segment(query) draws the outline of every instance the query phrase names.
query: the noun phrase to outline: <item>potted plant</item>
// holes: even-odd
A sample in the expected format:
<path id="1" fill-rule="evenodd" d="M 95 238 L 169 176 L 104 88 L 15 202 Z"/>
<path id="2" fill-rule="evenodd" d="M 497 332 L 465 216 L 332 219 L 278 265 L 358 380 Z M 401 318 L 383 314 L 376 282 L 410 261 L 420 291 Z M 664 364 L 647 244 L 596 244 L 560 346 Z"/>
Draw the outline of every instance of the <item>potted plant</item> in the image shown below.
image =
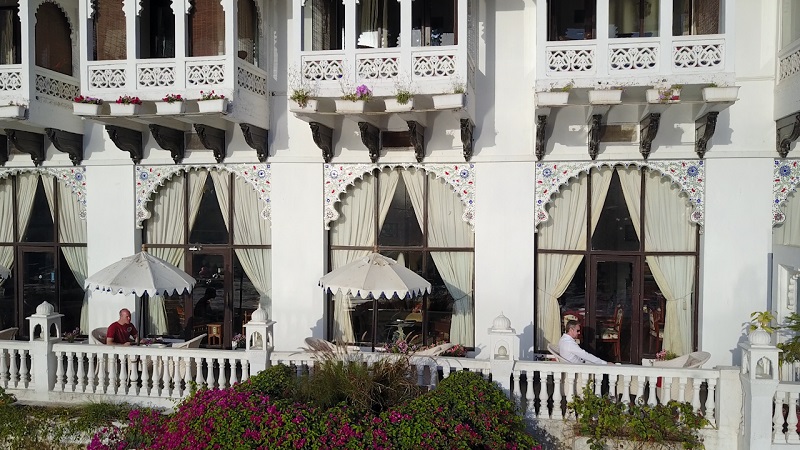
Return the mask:
<path id="1" fill-rule="evenodd" d="M 464 83 L 458 79 L 454 79 L 452 82 L 451 93 L 445 94 L 433 95 L 434 109 L 459 109 L 464 107 L 465 101 L 465 95 L 466 91 Z"/>
<path id="2" fill-rule="evenodd" d="M 568 102 L 570 91 L 575 84 L 570 80 L 568 83 L 562 86 L 558 86 L 554 84 L 551 84 L 549 90 L 536 93 L 536 100 L 537 106 L 549 107 L 550 106 L 565 106 Z"/>
<path id="3" fill-rule="evenodd" d="M 209 91 L 200 91 L 201 97 L 198 102 L 199 113 L 223 113 L 227 112 L 228 99 L 226 99 L 224 95 L 218 94 L 213 90 Z"/>
<path id="4" fill-rule="evenodd" d="M 594 89 L 589 90 L 588 95 L 590 104 L 599 105 L 620 104 L 621 102 L 622 89 L 617 86 L 610 85 L 608 82 L 604 82 L 600 81 Z"/>
<path id="5" fill-rule="evenodd" d="M 703 100 L 707 102 L 735 102 L 738 98 L 738 94 L 739 86 L 729 86 L 719 83 L 712 82 L 709 86 L 702 89 Z"/>
<path id="6" fill-rule="evenodd" d="M 81 334 L 80 328 L 77 328 L 72 331 L 64 333 L 63 340 L 65 340 L 69 343 L 73 343 L 77 337 Z"/>
<path id="7" fill-rule="evenodd" d="M 11 101 L 5 106 L 0 106 L 0 118 L 21 119 L 25 118 L 25 113 L 27 108 L 24 104 Z"/>
<path id="8" fill-rule="evenodd" d="M 168 115 L 183 114 L 185 107 L 184 98 L 179 94 L 169 94 L 162 98 L 162 101 L 156 103 L 157 114 L 162 115 Z"/>
<path id="9" fill-rule="evenodd" d="M 751 313 L 750 318 L 751 320 L 745 324 L 748 330 L 748 336 L 749 342 L 753 345 L 769 345 L 771 342 L 771 334 L 776 330 L 771 325 L 775 318 L 773 311 L 756 311 Z"/>
<path id="10" fill-rule="evenodd" d="M 395 95 L 393 98 L 388 98 L 384 100 L 385 106 L 387 112 L 406 112 L 412 110 L 414 105 L 414 94 L 410 85 L 410 82 L 407 82 L 405 78 L 398 77 L 395 81 L 395 87 L 394 85 Z"/>
<path id="11" fill-rule="evenodd" d="M 77 115 L 90 115 L 95 116 L 100 114 L 100 109 L 103 102 L 101 99 L 87 96 L 79 95 L 73 99 L 73 112 Z"/>
<path id="12" fill-rule="evenodd" d="M 343 94 L 340 99 L 335 99 L 336 107 L 336 111 L 340 113 L 351 114 L 356 114 L 363 113 L 367 102 L 372 99 L 372 91 L 365 84 L 361 84 L 354 89 L 343 89 Z"/>
<path id="13" fill-rule="evenodd" d="M 245 345 L 246 338 L 244 334 L 238 333 L 232 337 L 232 349 L 234 350 L 238 348 L 243 348 Z"/>
<path id="14" fill-rule="evenodd" d="M 134 96 L 125 95 L 118 98 L 115 103 L 110 104 L 111 110 L 111 115 L 129 116 L 138 114 L 139 108 L 142 103 L 141 99 Z"/>
<path id="15" fill-rule="evenodd" d="M 313 112 L 317 111 L 318 104 L 315 98 L 318 88 L 317 84 L 313 84 L 298 70 L 293 70 L 289 75 L 289 82 L 291 93 L 289 97 L 290 101 L 290 110 L 296 112 Z"/>
<path id="16" fill-rule="evenodd" d="M 681 85 L 672 85 L 666 84 L 666 80 L 662 80 L 662 83 L 646 91 L 647 103 L 660 103 L 664 104 L 677 103 L 680 101 Z"/>

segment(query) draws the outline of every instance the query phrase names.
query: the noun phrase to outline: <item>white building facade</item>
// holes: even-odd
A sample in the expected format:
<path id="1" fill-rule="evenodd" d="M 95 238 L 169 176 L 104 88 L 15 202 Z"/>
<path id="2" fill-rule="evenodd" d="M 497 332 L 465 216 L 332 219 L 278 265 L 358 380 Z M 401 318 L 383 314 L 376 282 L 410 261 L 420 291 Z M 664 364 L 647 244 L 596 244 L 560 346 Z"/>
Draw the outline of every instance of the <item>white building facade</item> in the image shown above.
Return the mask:
<path id="1" fill-rule="evenodd" d="M 276 350 L 295 350 L 310 336 L 375 347 L 404 334 L 425 344 L 444 339 L 466 345 L 481 359 L 489 346 L 488 322 L 502 312 L 520 333 L 519 358 L 530 359 L 559 337 L 567 318 L 583 322 L 585 346 L 610 360 L 637 363 L 661 350 L 711 352 L 711 365 L 738 364 L 742 325 L 752 311 L 771 309 L 783 316 L 796 309 L 799 233 L 792 200 L 800 169 L 794 167 L 800 99 L 798 2 L 635 0 L 484 2 L 479 0 L 431 1 L 224 0 L 117 2 L 0 2 L 0 101 L 3 205 L 0 262 L 13 270 L 3 290 L 3 327 L 27 327 L 24 319 L 45 299 L 64 315 L 63 329 L 105 327 L 127 306 L 152 334 L 187 335 L 209 323 L 221 323 L 220 339 L 207 344 L 225 347 L 260 304 L 273 320 Z M 423 301 L 350 299 L 324 293 L 316 283 L 322 275 L 370 251 L 378 251 L 401 261 L 433 282 L 433 293 Z M 149 251 L 185 269 L 200 282 L 192 296 L 147 300 L 80 290 L 85 277 L 146 245 Z M 360 110 L 346 110 L 334 100 L 363 83 L 375 96 Z M 75 114 L 71 98 L 80 94 L 105 100 L 98 110 Z M 414 93 L 413 110 L 386 104 L 400 85 Z M 312 88 L 315 102 L 305 109 L 288 99 L 299 84 Z M 143 101 L 134 111 L 119 112 L 114 101 L 127 94 Z M 206 318 L 194 306 L 208 287 L 216 291 Z M 181 95 L 180 109 L 167 111 L 161 101 L 166 95 Z M 62 33 L 63 40 L 41 38 L 44 28 Z M 200 100 L 212 91 L 227 101 Z"/>

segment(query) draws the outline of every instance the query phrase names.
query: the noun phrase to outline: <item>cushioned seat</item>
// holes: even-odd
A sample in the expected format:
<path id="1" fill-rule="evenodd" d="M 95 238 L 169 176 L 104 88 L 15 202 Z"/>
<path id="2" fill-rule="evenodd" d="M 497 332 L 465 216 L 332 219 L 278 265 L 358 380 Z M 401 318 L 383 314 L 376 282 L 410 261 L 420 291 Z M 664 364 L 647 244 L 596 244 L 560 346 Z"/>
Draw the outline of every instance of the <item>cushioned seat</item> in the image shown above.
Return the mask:
<path id="1" fill-rule="evenodd" d="M 702 351 L 698 351 L 666 361 L 655 361 L 651 364 L 655 367 L 676 368 L 684 368 L 688 369 L 701 368 L 703 364 L 710 359 L 710 353 Z M 679 377 L 673 377 L 671 386 L 668 397 L 663 385 L 658 388 L 659 396 L 663 401 L 667 399 L 673 399 L 681 401 L 692 401 L 694 393 L 694 384 L 691 378 L 687 380 L 684 390 L 683 398 L 679 398 Z M 661 384 L 664 384 L 662 379 Z"/>
<path id="2" fill-rule="evenodd" d="M 99 328 L 95 328 L 91 333 L 92 340 L 94 344 L 100 344 L 105 345 L 107 337 L 107 327 L 101 327 Z"/>
<path id="3" fill-rule="evenodd" d="M 1 331 L 0 332 L 0 340 L 14 340 L 16 334 L 19 329 L 20 328 L 14 327 L 10 328 L 8 328 Z"/>

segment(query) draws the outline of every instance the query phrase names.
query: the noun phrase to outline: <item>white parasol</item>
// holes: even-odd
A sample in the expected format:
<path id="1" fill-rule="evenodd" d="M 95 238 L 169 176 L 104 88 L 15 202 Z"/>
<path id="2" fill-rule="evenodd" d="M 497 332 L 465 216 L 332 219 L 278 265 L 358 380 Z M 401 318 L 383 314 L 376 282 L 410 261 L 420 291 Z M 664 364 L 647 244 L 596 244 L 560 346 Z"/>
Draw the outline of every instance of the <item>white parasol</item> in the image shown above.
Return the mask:
<path id="1" fill-rule="evenodd" d="M 341 290 L 344 295 L 349 294 L 354 297 L 369 298 L 377 298 L 381 297 L 390 298 L 396 295 L 400 298 L 411 296 L 420 296 L 431 291 L 431 284 L 421 276 L 392 259 L 376 253 L 371 254 L 332 271 L 321 278 L 319 282 L 320 286 L 334 293 Z"/>
<path id="2" fill-rule="evenodd" d="M 191 291 L 197 281 L 177 267 L 157 257 L 150 255 L 144 250 L 137 254 L 127 257 L 102 269 L 85 279 L 85 289 L 99 290 L 116 294 L 155 295 L 166 295 Z"/>

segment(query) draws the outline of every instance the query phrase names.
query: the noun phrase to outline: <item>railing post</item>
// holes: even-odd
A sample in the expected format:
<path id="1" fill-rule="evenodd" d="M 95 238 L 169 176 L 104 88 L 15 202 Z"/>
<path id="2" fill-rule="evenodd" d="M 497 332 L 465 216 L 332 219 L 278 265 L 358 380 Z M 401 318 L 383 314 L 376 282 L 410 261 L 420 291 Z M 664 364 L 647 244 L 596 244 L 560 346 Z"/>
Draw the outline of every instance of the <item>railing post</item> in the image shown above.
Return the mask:
<path id="1" fill-rule="evenodd" d="M 738 435 L 740 431 L 740 427 L 743 422 L 742 412 L 742 385 L 738 376 L 739 368 L 734 366 L 719 366 L 714 369 L 719 371 L 720 376 L 716 387 L 715 404 L 716 423 L 719 435 L 720 448 L 734 448 L 738 439 Z"/>
<path id="2" fill-rule="evenodd" d="M 61 319 L 64 315 L 55 312 L 53 305 L 45 301 L 36 308 L 36 313 L 28 317 L 30 334 L 31 372 L 34 381 L 35 397 L 39 400 L 48 401 L 49 391 L 55 387 L 57 363 L 56 356 L 53 352 L 53 344 L 61 340 Z M 51 335 L 51 328 L 55 328 Z"/>
<path id="3" fill-rule="evenodd" d="M 512 392 L 511 377 L 515 363 L 518 357 L 519 341 L 519 337 L 511 326 L 510 320 L 502 314 L 493 320 L 493 325 L 488 331 L 490 342 L 490 360 L 492 380 L 498 383 L 504 391 L 510 397 Z M 519 387 L 514 390 L 518 391 Z"/>
<path id="4" fill-rule="evenodd" d="M 250 322 L 245 324 L 246 346 L 247 357 L 251 375 L 257 374 L 270 366 L 270 359 L 271 353 L 274 348 L 273 333 L 273 325 L 277 322 L 269 320 L 266 311 L 260 306 L 252 314 Z"/>
<path id="5" fill-rule="evenodd" d="M 742 363 L 740 375 L 744 397 L 743 420 L 743 435 L 739 441 L 739 450 L 756 449 L 766 449 L 772 447 L 772 421 L 773 401 L 779 381 L 778 358 L 780 350 L 769 344 L 754 344 L 750 342 L 738 344 L 742 351 Z"/>

